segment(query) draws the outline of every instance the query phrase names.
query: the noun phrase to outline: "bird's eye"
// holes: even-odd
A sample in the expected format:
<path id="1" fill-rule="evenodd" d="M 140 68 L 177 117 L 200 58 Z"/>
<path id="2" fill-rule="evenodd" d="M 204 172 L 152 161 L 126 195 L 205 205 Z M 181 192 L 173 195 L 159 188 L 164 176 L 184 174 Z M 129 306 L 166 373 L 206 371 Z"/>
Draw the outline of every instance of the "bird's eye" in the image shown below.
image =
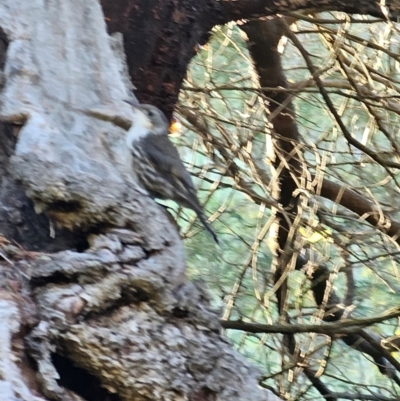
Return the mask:
<path id="1" fill-rule="evenodd" d="M 154 113 L 152 111 L 148 111 L 148 116 L 150 117 L 154 117 Z"/>

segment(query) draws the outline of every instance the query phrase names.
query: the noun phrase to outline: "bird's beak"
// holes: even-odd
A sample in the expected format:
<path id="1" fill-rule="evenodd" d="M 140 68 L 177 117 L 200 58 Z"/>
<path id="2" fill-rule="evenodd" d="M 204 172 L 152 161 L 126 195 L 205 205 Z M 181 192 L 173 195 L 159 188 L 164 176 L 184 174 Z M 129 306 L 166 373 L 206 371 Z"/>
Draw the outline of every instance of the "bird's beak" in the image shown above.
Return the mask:
<path id="1" fill-rule="evenodd" d="M 131 100 L 124 99 L 123 101 L 127 103 L 133 107 L 136 107 L 140 104 L 136 103 L 135 103 Z"/>

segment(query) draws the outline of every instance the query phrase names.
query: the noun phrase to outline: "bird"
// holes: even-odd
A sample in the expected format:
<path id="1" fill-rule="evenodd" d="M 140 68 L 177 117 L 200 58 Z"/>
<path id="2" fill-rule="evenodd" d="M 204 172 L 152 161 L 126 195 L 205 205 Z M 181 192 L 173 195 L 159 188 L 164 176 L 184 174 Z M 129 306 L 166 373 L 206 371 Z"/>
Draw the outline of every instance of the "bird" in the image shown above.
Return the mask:
<path id="1" fill-rule="evenodd" d="M 168 137 L 169 121 L 161 110 L 151 104 L 134 104 L 126 99 L 125 102 L 131 104 L 133 111 L 133 122 L 126 135 L 126 144 L 132 155 L 132 166 L 142 187 L 154 198 L 173 200 L 183 207 L 187 207 L 195 212 L 201 222 L 217 244 L 219 243 L 216 235 L 207 222 L 201 205 L 197 197 L 191 176 L 184 165 L 175 146 Z"/>

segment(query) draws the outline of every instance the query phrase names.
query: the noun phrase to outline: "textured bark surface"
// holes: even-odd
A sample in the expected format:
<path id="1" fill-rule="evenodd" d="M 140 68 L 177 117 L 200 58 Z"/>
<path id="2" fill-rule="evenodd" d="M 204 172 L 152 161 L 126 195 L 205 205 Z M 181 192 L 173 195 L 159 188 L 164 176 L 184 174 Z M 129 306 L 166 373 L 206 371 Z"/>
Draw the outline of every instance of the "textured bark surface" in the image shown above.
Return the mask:
<path id="1" fill-rule="evenodd" d="M 120 38 L 109 38 L 105 31 L 100 8 L 89 3 L 81 9 L 81 15 L 75 13 L 72 5 L 61 3 L 43 9 L 35 4 L 23 7 L 17 2 L 9 2 L 0 12 L 2 26 L 8 37 L 12 38 L 7 51 L 7 60 L 4 71 L 5 82 L 2 95 L 2 120 L 21 125 L 14 154 L 11 158 L 11 167 L 16 178 L 21 181 L 29 197 L 34 200 L 38 211 L 50 210 L 55 219 L 70 228 L 107 222 L 124 225 L 123 209 L 134 195 L 129 179 L 127 158 L 122 131 L 104 122 L 85 115 L 86 110 L 102 105 L 115 104 L 123 111 L 122 99 L 127 98 L 129 93 L 122 77 L 123 65 L 117 51 Z M 36 20 L 45 20 L 47 24 L 28 24 Z M 94 28 L 88 36 L 88 26 Z"/>
<path id="2" fill-rule="evenodd" d="M 0 292 L 0 312 L 3 324 L 0 333 L 0 350 L 5 356 L 0 384 L 7 390 L 5 401 L 17 396 L 24 400 L 40 400 L 33 395 L 43 394 L 43 399 L 62 400 L 82 399 L 93 400 L 186 400 L 240 400 L 248 396 L 255 400 L 278 400 L 275 396 L 257 386 L 258 372 L 220 336 L 218 315 L 210 309 L 207 294 L 200 284 L 189 283 L 184 280 L 183 262 L 171 246 L 151 252 L 146 251 L 141 237 L 127 229 L 113 229 L 106 234 L 89 236 L 89 249 L 84 252 L 65 251 L 52 254 L 34 254 L 24 260 L 12 263 L 14 278 L 8 277 L 6 269 L 1 270 L 3 281 L 15 286 L 16 279 L 23 284 L 18 296 Z M 16 353 L 12 351 L 17 348 L 22 359 L 27 351 L 32 362 L 18 365 L 13 361 Z M 37 371 L 35 378 L 38 382 L 32 381 L 33 371 Z"/>
<path id="3" fill-rule="evenodd" d="M 130 110 L 123 100 L 132 95 L 123 55 L 121 36 L 109 37 L 100 6 L 96 0 L 69 2 L 60 0 L 52 2 L 5 0 L 0 5 L 1 127 L 0 182 L 0 279 L 0 353 L 0 400 L 184 400 L 273 400 L 275 396 L 257 386 L 258 373 L 218 335 L 217 315 L 209 308 L 209 300 L 201 285 L 186 282 L 183 246 L 175 229 L 166 215 L 137 185 L 130 171 L 129 155 L 124 144 L 124 131 L 109 121 L 130 121 Z M 204 43 L 213 25 L 234 19 L 310 7 L 317 2 L 227 1 L 198 3 L 190 1 L 113 2 L 103 0 L 110 30 L 127 33 L 124 44 L 128 54 L 129 71 L 135 78 L 139 98 L 161 106 L 168 114 L 172 111 L 188 62 L 194 54 L 196 43 Z M 381 12 L 375 1 L 359 1 L 358 11 Z M 336 4 L 343 11 L 351 11 L 351 6 L 341 1 L 325 1 L 324 8 Z"/>
<path id="4" fill-rule="evenodd" d="M 236 400 L 243 399 L 245 391 L 252 399 L 261 400 L 270 399 L 270 395 L 257 388 L 257 372 L 219 336 L 218 316 L 207 307 L 209 299 L 201 286 L 187 282 L 177 285 L 178 280 L 183 277 L 173 253 L 168 251 L 162 251 L 149 255 L 144 252 L 138 237 L 126 230 L 115 230 L 106 235 L 90 237 L 90 251 L 83 253 L 75 253 L 68 251 L 50 257 L 47 261 L 39 260 L 29 265 L 33 269 L 32 283 L 41 322 L 29 335 L 29 344 L 39 364 L 40 376 L 48 397 L 63 399 L 64 391 L 53 378 L 56 373 L 51 362 L 55 343 L 57 348 L 56 352 L 99 379 L 110 394 L 117 394 L 123 400 L 172 400 L 189 399 L 202 390 L 207 390 L 212 397 L 206 399 Z"/>
<path id="5" fill-rule="evenodd" d="M 237 400 L 242 399 L 269 400 L 275 397 L 257 386 L 258 373 L 219 336 L 218 314 L 210 310 L 207 295 L 201 286 L 186 282 L 183 247 L 178 234 L 163 210 L 138 187 L 130 170 L 130 156 L 124 144 L 124 131 L 108 121 L 130 121 L 130 110 L 123 101 L 131 94 L 122 53 L 121 38 L 108 36 L 100 6 L 95 0 L 73 3 L 67 2 L 50 3 L 15 1 L 3 2 L 0 6 L 0 25 L 3 30 L 2 142 L 1 221 L 1 275 L 0 310 L 1 317 L 0 348 L 2 354 L 0 400 L 150 400 Z M 52 224 L 79 230 L 71 236 L 56 231 L 56 240 L 51 239 Z M 23 248 L 14 243 L 14 239 L 24 239 Z M 34 208 L 50 216 L 34 215 Z"/>

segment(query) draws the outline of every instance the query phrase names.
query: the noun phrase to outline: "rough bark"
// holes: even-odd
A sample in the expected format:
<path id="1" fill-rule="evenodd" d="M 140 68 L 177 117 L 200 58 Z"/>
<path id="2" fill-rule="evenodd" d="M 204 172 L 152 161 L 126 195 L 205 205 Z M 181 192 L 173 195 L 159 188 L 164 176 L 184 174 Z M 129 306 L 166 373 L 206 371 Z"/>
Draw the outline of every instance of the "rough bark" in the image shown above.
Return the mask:
<path id="1" fill-rule="evenodd" d="M 2 68 L 1 141 L 0 165 L 2 177 L 0 188 L 1 257 L 0 332 L 1 369 L 0 400 L 132 400 L 203 400 L 276 399 L 272 394 L 257 387 L 257 372 L 218 335 L 217 315 L 209 309 L 207 296 L 201 286 L 186 282 L 183 248 L 175 228 L 164 213 L 137 185 L 130 171 L 129 155 L 124 145 L 124 131 L 109 121 L 130 121 L 130 110 L 122 101 L 130 96 L 131 88 L 122 54 L 121 38 L 108 36 L 100 6 L 95 0 L 75 2 L 50 2 L 6 0 L 0 4 L 0 64 Z M 131 73 L 139 87 L 138 98 L 160 105 L 168 99 L 164 110 L 171 113 L 188 63 L 195 52 L 195 44 L 205 42 L 213 25 L 233 19 L 311 7 L 317 2 L 207 2 L 181 1 L 115 2 L 115 15 L 107 16 L 111 32 L 126 23 L 125 41 Z M 382 15 L 376 2 L 362 1 L 353 6 L 341 1 L 326 1 L 323 7 Z M 110 2 L 102 1 L 106 10 Z"/>
<path id="2" fill-rule="evenodd" d="M 256 389 L 257 372 L 220 337 L 217 315 L 207 307 L 208 298 L 201 286 L 183 281 L 184 275 L 174 252 L 161 250 L 151 255 L 144 253 L 141 240 L 130 231 L 118 229 L 104 235 L 90 237 L 90 250 L 84 253 L 63 252 L 50 256 L 47 261 L 37 260 L 29 264 L 31 283 L 41 322 L 33 329 L 28 338 L 29 347 L 38 364 L 40 378 L 46 396 L 52 399 L 64 399 L 66 393 L 54 378 L 57 373 L 52 362 L 55 352 L 57 363 L 74 364 L 94 376 L 110 394 L 117 394 L 121 400 L 146 400 L 151 399 L 166 400 L 189 399 L 204 389 L 210 393 L 209 399 L 234 400 L 242 399 L 244 389 L 252 394 L 252 398 L 259 400 L 268 399 L 269 395 Z M 72 367 L 67 375 L 74 375 Z"/>
<path id="3" fill-rule="evenodd" d="M 100 6 L 96 1 L 43 3 L 12 0 L 0 4 L 0 25 L 4 32 L 3 49 L 4 63 L 1 116 L 3 121 L 1 164 L 3 175 L 1 183 L 2 217 L 2 248 L 0 310 L 2 323 L 0 345 L 2 356 L 0 388 L 0 400 L 107 400 L 206 400 L 273 399 L 272 393 L 260 390 L 257 385 L 258 372 L 252 367 L 220 337 L 217 314 L 209 309 L 207 296 L 201 286 L 186 282 L 183 246 L 175 228 L 161 208 L 138 187 L 130 170 L 130 156 L 124 145 L 124 131 L 108 121 L 130 121 L 130 109 L 121 101 L 129 96 L 130 88 L 122 55 L 120 37 L 108 37 Z M 79 242 L 62 234 L 58 253 L 51 237 L 51 224 L 76 230 L 85 239 L 84 244 L 76 249 Z M 22 213 L 20 227 L 13 227 L 16 217 L 6 215 Z M 23 249 L 11 241 L 16 239 L 25 239 Z M 32 204 L 37 212 L 45 212 L 50 218 L 35 216 Z"/>

